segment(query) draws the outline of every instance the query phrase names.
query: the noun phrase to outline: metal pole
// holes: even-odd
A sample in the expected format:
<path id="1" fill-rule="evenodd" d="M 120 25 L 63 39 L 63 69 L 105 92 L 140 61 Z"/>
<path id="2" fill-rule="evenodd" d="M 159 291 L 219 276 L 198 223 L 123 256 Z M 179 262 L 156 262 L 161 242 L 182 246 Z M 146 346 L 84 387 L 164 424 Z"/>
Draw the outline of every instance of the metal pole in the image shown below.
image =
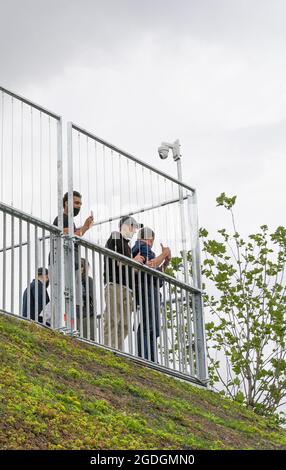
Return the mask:
<path id="1" fill-rule="evenodd" d="M 74 238 L 73 215 L 73 166 L 72 143 L 72 125 L 69 121 L 67 125 L 67 139 L 68 161 L 68 226 L 69 230 L 68 237 L 65 238 L 64 243 L 64 247 L 65 251 L 64 256 L 65 286 L 66 313 L 67 317 L 67 326 L 73 333 L 77 328 L 76 321 L 75 298 L 75 280 L 74 243 L 73 236 Z"/>
<path id="2" fill-rule="evenodd" d="M 184 212 L 184 203 L 183 190 L 181 185 L 179 183 L 179 202 L 180 210 L 181 228 L 182 244 L 183 250 L 183 254 L 184 276 L 184 280 L 186 284 L 189 284 L 189 272 L 187 256 L 186 237 L 186 226 Z M 176 161 L 177 163 L 177 167 L 178 179 L 181 184 L 182 182 L 182 172 L 181 157 L 180 154 Z"/>
<path id="3" fill-rule="evenodd" d="M 206 349 L 205 326 L 205 322 L 203 305 L 202 292 L 197 292 L 192 295 L 193 301 L 193 317 L 195 333 L 196 366 L 198 378 L 203 382 L 207 384 L 208 378 L 207 355 Z M 199 234 L 197 198 L 196 191 L 192 195 L 188 194 L 188 208 L 192 239 L 192 261 L 193 283 L 193 287 L 201 290 L 202 286 L 201 275 L 201 261 L 200 257 Z"/>

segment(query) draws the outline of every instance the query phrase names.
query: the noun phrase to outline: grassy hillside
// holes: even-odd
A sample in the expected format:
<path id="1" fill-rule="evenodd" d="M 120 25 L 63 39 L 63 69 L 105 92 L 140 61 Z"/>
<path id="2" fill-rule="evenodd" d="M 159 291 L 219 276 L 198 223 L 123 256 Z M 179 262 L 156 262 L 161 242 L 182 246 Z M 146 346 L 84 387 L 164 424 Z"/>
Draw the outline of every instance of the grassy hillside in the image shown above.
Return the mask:
<path id="1" fill-rule="evenodd" d="M 98 348 L 87 345 L 27 322 L 0 315 L 0 449 L 198 449 L 286 449 L 286 432 L 238 405 L 213 393 L 163 375 Z"/>

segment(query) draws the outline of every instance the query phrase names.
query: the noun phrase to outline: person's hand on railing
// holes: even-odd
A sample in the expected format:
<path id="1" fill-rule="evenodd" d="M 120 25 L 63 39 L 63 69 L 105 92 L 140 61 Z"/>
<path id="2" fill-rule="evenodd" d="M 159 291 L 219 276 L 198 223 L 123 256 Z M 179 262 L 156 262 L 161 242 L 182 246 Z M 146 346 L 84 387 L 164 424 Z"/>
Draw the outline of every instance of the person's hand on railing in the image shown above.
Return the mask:
<path id="1" fill-rule="evenodd" d="M 145 260 L 145 258 L 138 253 L 133 259 L 135 261 L 141 264 L 144 264 Z"/>

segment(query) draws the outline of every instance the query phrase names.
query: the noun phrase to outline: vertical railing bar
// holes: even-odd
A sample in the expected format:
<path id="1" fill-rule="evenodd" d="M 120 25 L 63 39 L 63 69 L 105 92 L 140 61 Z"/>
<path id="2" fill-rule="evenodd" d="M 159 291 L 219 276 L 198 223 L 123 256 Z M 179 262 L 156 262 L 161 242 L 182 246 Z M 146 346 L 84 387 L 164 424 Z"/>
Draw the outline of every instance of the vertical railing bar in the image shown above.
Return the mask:
<path id="1" fill-rule="evenodd" d="M 142 284 L 141 273 L 138 269 L 138 285 L 139 305 L 139 319 L 140 335 L 141 355 L 142 358 L 146 357 L 145 356 L 144 334 L 144 322 L 143 313 L 142 294 Z"/>
<path id="2" fill-rule="evenodd" d="M 39 179 L 40 188 L 40 217 L 42 220 L 43 198 L 43 193 L 42 174 L 42 130 L 42 114 L 41 110 L 39 114 L 40 122 L 40 127 L 39 146 L 39 170 L 40 176 L 39 174 L 40 180 Z"/>
<path id="3" fill-rule="evenodd" d="M 99 269 L 100 289 L 100 310 L 99 329 L 99 342 L 104 345 L 104 329 L 103 318 L 104 310 L 103 306 L 104 304 L 104 300 L 103 302 L 104 297 L 103 290 L 104 292 L 103 285 L 103 264 L 102 255 L 103 254 L 99 253 Z"/>
<path id="4" fill-rule="evenodd" d="M 167 314 L 166 295 L 166 283 L 164 279 L 163 284 L 163 301 L 164 305 L 163 310 L 163 330 L 164 350 L 164 362 L 166 367 L 169 367 L 169 354 L 168 341 Z"/>
<path id="5" fill-rule="evenodd" d="M 120 298 L 120 312 L 121 326 L 121 330 L 119 333 L 121 336 L 121 341 L 122 351 L 124 351 L 125 328 L 125 316 L 126 312 L 124 312 L 123 301 L 123 286 L 122 267 L 122 262 L 118 262 L 119 274 L 119 278 Z"/>
<path id="6" fill-rule="evenodd" d="M 177 331 L 178 351 L 179 371 L 182 372 L 183 368 L 183 358 L 182 349 L 181 349 L 183 345 L 182 328 L 180 310 L 179 311 L 178 299 L 177 288 L 175 285 L 175 301 L 176 311 Z"/>
<path id="7" fill-rule="evenodd" d="M 159 333 L 160 353 L 160 362 L 162 366 L 163 364 L 163 333 L 162 322 L 161 324 L 162 318 L 160 317 L 162 317 L 161 313 L 162 311 L 161 307 L 160 294 L 160 280 L 158 276 L 157 278 L 157 299 L 156 297 L 157 306 L 159 314 Z"/>
<path id="8" fill-rule="evenodd" d="M 19 219 L 19 315 L 22 315 L 22 219 Z"/>
<path id="9" fill-rule="evenodd" d="M 187 359 L 186 346 L 186 337 L 187 333 L 185 323 L 185 319 L 183 301 L 183 292 L 181 288 L 179 288 L 178 310 L 179 313 L 180 329 L 181 351 L 182 363 L 182 369 L 184 373 L 186 370 Z"/>
<path id="10" fill-rule="evenodd" d="M 78 297 L 77 302 L 79 302 L 79 316 L 80 324 L 78 329 L 78 324 L 76 329 L 79 330 L 79 333 L 82 338 L 84 336 L 83 327 L 83 304 L 82 283 L 82 273 L 81 269 L 82 265 L 81 260 L 81 246 L 82 245 L 78 244 L 78 275 L 76 281 L 77 284 L 78 282 L 78 285 L 76 285 L 76 292 L 78 292 L 79 299 Z M 77 304 L 77 308 L 78 310 L 78 306 Z"/>
<path id="11" fill-rule="evenodd" d="M 7 274 L 6 273 L 6 251 L 7 237 L 6 233 L 7 225 L 7 216 L 5 212 L 3 214 L 3 298 L 2 300 L 3 310 L 6 310 L 6 278 Z"/>
<path id="12" fill-rule="evenodd" d="M 113 289 L 112 284 L 111 282 L 110 284 L 110 273 L 109 269 L 110 261 L 109 263 L 110 258 L 109 257 L 105 257 L 106 275 L 106 282 L 105 293 L 106 291 L 105 299 L 106 303 L 105 307 L 105 311 L 107 314 L 107 318 L 104 318 L 104 329 L 105 333 L 107 327 L 107 335 L 105 334 L 104 343 L 106 346 L 106 338 L 107 340 L 107 344 L 110 348 L 111 344 L 111 316 L 110 299 L 111 289 Z"/>
<path id="13" fill-rule="evenodd" d="M 115 348 L 118 349 L 118 329 L 117 314 L 118 316 L 117 307 L 117 295 L 116 291 L 117 283 L 116 274 L 115 261 L 116 260 L 112 259 L 112 274 L 113 286 L 112 284 L 113 292 L 113 306 L 114 326 L 114 330 L 115 344 Z M 112 346 L 114 347 L 113 343 Z"/>
<path id="14" fill-rule="evenodd" d="M 154 361 L 156 364 L 157 360 L 157 344 L 156 325 L 156 320 L 158 323 L 158 318 L 157 318 L 155 309 L 154 292 L 154 277 L 152 274 L 151 279 L 151 314 L 152 320 L 153 340 L 153 346 L 152 344 L 153 350 L 153 355 Z"/>
<path id="15" fill-rule="evenodd" d="M 76 302 L 75 258 L 76 256 L 75 249 L 75 244 L 73 240 L 74 234 L 73 203 L 73 132 L 72 123 L 68 121 L 67 128 L 67 143 L 68 165 L 68 230 L 67 249 L 65 259 L 65 290 L 67 293 L 66 303 L 68 307 L 67 315 L 71 326 L 71 329 L 76 331 L 77 327 Z M 61 138 L 61 121 L 59 121 L 58 126 L 58 165 L 60 165 L 60 172 L 62 167 Z M 61 223 L 62 211 L 60 192 L 63 178 L 59 177 L 58 182 L 58 201 L 59 223 Z M 80 270 L 80 263 L 78 268 Z M 80 277 L 78 274 L 76 278 Z"/>
<path id="16" fill-rule="evenodd" d="M 99 342 L 99 332 L 97 326 L 97 301 L 96 282 L 96 276 L 95 257 L 95 252 L 96 251 L 92 250 L 92 264 L 93 292 L 93 335 L 94 341 Z"/>
<path id="17" fill-rule="evenodd" d="M 135 275 L 135 271 L 133 266 L 132 269 L 132 287 L 133 301 L 134 321 L 134 344 L 135 348 L 134 352 L 137 357 L 138 355 L 138 343 L 137 339 L 138 325 L 138 315 L 136 290 Z"/>
<path id="18" fill-rule="evenodd" d="M 11 101 L 11 187 L 12 193 L 11 204 L 13 207 L 14 203 L 14 99 L 12 96 Z"/>
<path id="19" fill-rule="evenodd" d="M 1 201 L 4 201 L 3 195 L 4 191 L 4 93 L 2 90 L 2 101 L 1 120 Z"/>
<path id="20" fill-rule="evenodd" d="M 38 316 L 39 314 L 39 298 L 38 293 L 39 295 L 38 288 L 38 227 L 34 225 L 34 238 L 35 258 L 35 304 L 34 319 L 37 323 L 39 320 Z"/>
<path id="21" fill-rule="evenodd" d="M 88 272 L 89 268 L 88 263 L 88 250 L 86 246 L 85 248 L 85 272 L 86 290 L 86 294 L 85 292 L 86 298 L 86 311 L 87 331 L 87 339 L 90 340 L 90 303 L 89 284 L 89 277 Z"/>
<path id="22" fill-rule="evenodd" d="M 30 295 L 30 288 L 31 278 L 31 274 L 30 269 L 31 271 L 31 264 L 30 266 L 31 261 L 30 244 L 30 224 L 31 223 L 27 222 L 27 318 L 30 319 L 31 317 L 31 313 L 30 306 L 31 308 Z"/>
<path id="23" fill-rule="evenodd" d="M 129 354 L 133 354 L 133 345 L 131 327 L 131 321 L 130 302 L 130 293 L 129 274 L 129 266 L 125 264 L 125 270 L 126 290 L 126 297 L 127 307 L 126 305 L 127 311 L 127 316 L 128 336 L 128 352 Z M 131 300 L 132 302 L 132 297 Z"/>
<path id="24" fill-rule="evenodd" d="M 145 354 L 150 362 L 151 358 L 151 352 L 150 335 L 150 331 L 149 310 L 149 306 L 148 285 L 148 281 L 147 274 L 145 271 L 144 276 L 144 286 L 145 306 L 145 312 L 143 310 L 143 314 L 145 313 L 145 316 L 146 326 L 144 325 L 146 329 L 142 330 L 147 333 L 144 334 L 144 340 L 146 336 L 147 342 L 147 355 L 145 351 Z"/>
<path id="25" fill-rule="evenodd" d="M 62 117 L 57 122 L 57 198 L 58 220 L 58 226 L 61 231 L 63 231 L 63 209 L 62 205 L 63 189 L 63 167 L 62 144 Z M 73 184 L 72 168 L 69 167 L 68 176 L 69 192 Z M 69 147 L 69 151 L 68 158 L 69 165 L 73 163 L 71 162 L 72 154 L 72 143 L 70 140 L 68 143 Z M 68 138 L 71 138 L 71 130 L 69 129 L 70 134 Z M 74 223 L 72 219 L 71 224 Z"/>
<path id="26" fill-rule="evenodd" d="M 187 314 L 188 333 L 189 341 L 189 359 L 190 357 L 189 365 L 190 369 L 189 372 L 191 376 L 194 373 L 195 369 L 194 364 L 193 343 L 193 333 L 192 322 L 192 318 L 190 310 L 190 296 L 189 291 L 186 291 Z M 186 367 L 187 365 L 187 354 L 186 357 Z M 185 347 L 186 349 L 186 344 Z"/>
<path id="27" fill-rule="evenodd" d="M 20 183 L 21 188 L 20 192 L 21 196 L 21 210 L 23 210 L 23 152 L 24 140 L 23 121 L 24 121 L 23 116 L 23 102 L 21 102 L 21 121 L 20 140 L 20 162 L 21 160 L 20 166 L 21 170 L 21 174 L 20 178 L 21 184 Z"/>
<path id="28" fill-rule="evenodd" d="M 168 283 L 169 296 L 170 310 L 170 315 L 171 331 L 171 335 L 172 353 L 173 367 L 174 371 L 176 369 L 175 352 L 174 330 L 173 311 L 172 302 L 172 298 L 171 285 L 172 284 Z"/>
<path id="29" fill-rule="evenodd" d="M 42 232 L 42 266 L 43 272 L 46 276 L 46 261 L 45 263 L 46 257 L 46 249 L 45 242 L 46 244 L 45 237 L 45 230 L 43 227 Z M 47 321 L 46 316 L 46 311 L 45 313 L 46 307 L 46 295 L 47 289 L 45 284 L 43 282 L 42 284 L 42 301 L 43 311 L 42 309 L 43 315 L 43 323 L 44 325 Z M 48 275 L 49 277 L 49 272 Z"/>
<path id="30" fill-rule="evenodd" d="M 52 233 L 50 231 L 49 235 L 50 247 L 50 257 L 51 255 L 49 270 L 49 277 L 51 281 L 50 284 L 50 293 L 51 299 L 50 297 L 51 307 L 51 326 L 54 330 L 55 326 L 55 311 L 54 302 L 55 292 L 54 294 L 55 289 L 54 276 L 55 276 L 54 261 L 54 237 Z M 66 323 L 67 327 L 69 324 L 68 319 L 66 316 Z"/>
<path id="31" fill-rule="evenodd" d="M 195 339 L 195 346 L 196 362 L 198 378 L 207 384 L 208 378 L 207 351 L 206 352 L 205 322 L 203 306 L 203 301 L 201 293 L 197 294 L 193 294 L 193 315 Z M 187 198 L 188 200 L 188 209 L 189 219 L 192 236 L 192 259 L 193 283 L 195 288 L 201 289 L 202 285 L 201 276 L 201 261 L 200 257 L 199 232 L 197 198 L 197 193 L 195 190 L 192 195 L 188 194 Z"/>
<path id="32" fill-rule="evenodd" d="M 15 279 L 14 266 L 15 256 L 14 249 L 14 245 L 15 239 L 14 241 L 15 233 L 14 235 L 15 227 L 15 220 L 13 214 L 11 217 L 11 313 L 15 314 L 14 309 L 14 289 Z"/>
<path id="33" fill-rule="evenodd" d="M 34 152 L 33 154 L 34 147 L 33 149 L 34 144 L 33 125 L 33 108 L 34 107 L 30 106 L 31 118 L 31 137 L 30 135 L 31 141 L 31 148 L 30 152 L 31 156 L 31 206 L 30 213 L 33 214 L 33 209 L 34 189 Z"/>

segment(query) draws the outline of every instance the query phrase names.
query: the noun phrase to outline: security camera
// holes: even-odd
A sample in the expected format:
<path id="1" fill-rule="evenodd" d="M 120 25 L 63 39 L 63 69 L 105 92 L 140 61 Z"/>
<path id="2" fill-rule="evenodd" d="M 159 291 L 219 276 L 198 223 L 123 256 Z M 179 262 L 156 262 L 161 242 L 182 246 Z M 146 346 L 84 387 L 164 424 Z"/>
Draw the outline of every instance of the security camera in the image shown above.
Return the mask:
<path id="1" fill-rule="evenodd" d="M 161 145 L 158 149 L 158 152 L 161 159 L 166 159 L 168 156 L 169 150 L 169 146 L 165 145 Z"/>
<path id="2" fill-rule="evenodd" d="M 161 159 L 166 159 L 168 156 L 169 150 L 171 149 L 173 154 L 173 158 L 175 162 L 181 158 L 180 151 L 180 144 L 179 140 L 176 140 L 174 143 L 162 142 L 160 147 L 158 148 L 158 152 Z"/>

